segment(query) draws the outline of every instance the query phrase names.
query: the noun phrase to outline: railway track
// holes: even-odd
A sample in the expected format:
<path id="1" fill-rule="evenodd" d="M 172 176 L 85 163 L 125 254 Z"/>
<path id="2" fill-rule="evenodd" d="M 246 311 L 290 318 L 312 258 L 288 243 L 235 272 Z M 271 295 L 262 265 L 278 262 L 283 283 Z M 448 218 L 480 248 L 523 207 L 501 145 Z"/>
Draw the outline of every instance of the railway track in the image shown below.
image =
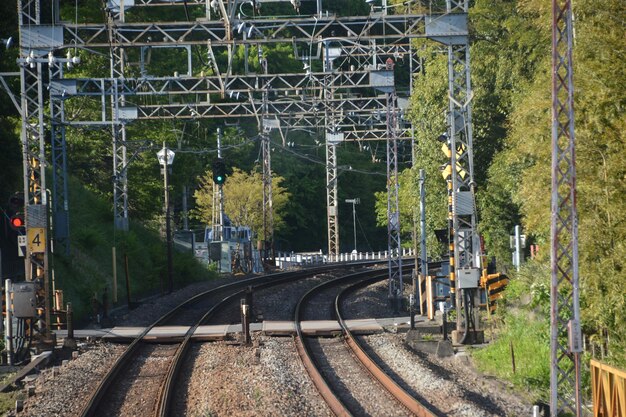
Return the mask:
<path id="1" fill-rule="evenodd" d="M 314 384 L 334 414 L 338 416 L 367 415 L 382 415 L 393 416 L 416 415 L 422 417 L 430 417 L 435 416 L 416 399 L 408 393 L 383 371 L 365 351 L 347 327 L 342 314 L 341 303 L 346 294 L 361 286 L 387 278 L 386 272 L 376 271 L 352 274 L 319 285 L 303 296 L 297 307 L 295 316 L 297 333 L 296 347 L 303 363 Z M 323 338 L 304 336 L 299 324 L 303 318 L 319 318 L 319 311 L 338 319 L 342 329 L 343 338 Z M 332 297 L 328 297 L 332 293 L 336 294 Z M 308 306 L 314 305 L 314 310 Z"/>
<path id="2" fill-rule="evenodd" d="M 221 309 L 242 297 L 248 285 L 258 289 L 281 284 L 341 268 L 372 265 L 371 261 L 355 265 L 327 266 L 301 271 L 276 274 L 239 281 L 221 286 L 197 295 L 182 303 L 149 326 L 135 339 L 131 342 L 126 350 L 112 366 L 110 370 L 100 383 L 81 413 L 82 417 L 124 415 L 165 416 L 172 415 L 171 406 L 178 374 L 191 343 L 191 337 L 198 326 L 205 324 Z M 153 327 L 166 325 L 187 325 L 189 329 L 182 340 L 175 343 L 151 343 L 143 339 Z"/>

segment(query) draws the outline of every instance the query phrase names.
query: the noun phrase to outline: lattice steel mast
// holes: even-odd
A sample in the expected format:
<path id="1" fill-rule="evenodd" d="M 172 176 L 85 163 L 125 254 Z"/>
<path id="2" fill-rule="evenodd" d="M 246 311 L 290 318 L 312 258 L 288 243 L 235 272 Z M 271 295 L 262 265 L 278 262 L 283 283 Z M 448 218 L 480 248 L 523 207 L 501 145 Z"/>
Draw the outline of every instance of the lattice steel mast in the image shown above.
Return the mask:
<path id="1" fill-rule="evenodd" d="M 326 158 L 326 193 L 327 215 L 328 255 L 330 260 L 338 260 L 340 251 L 339 242 L 338 201 L 338 181 L 337 158 L 337 145 L 343 141 L 343 134 L 338 132 L 336 124 L 334 104 L 332 100 L 334 93 L 332 86 L 333 62 L 336 57 L 334 54 L 336 50 L 330 47 L 329 42 L 325 42 L 323 59 L 324 71 L 327 75 L 324 78 L 324 87 L 322 91 L 322 100 L 325 105 L 324 116 L 325 121 L 324 126 Z"/>
<path id="2" fill-rule="evenodd" d="M 474 299 L 481 274 L 480 240 L 476 226 L 475 182 L 474 182 L 471 102 L 473 95 L 470 78 L 470 52 L 468 35 L 440 40 L 448 45 L 449 112 L 448 117 L 450 159 L 450 187 L 452 212 L 450 244 L 454 254 L 450 268 L 451 293 L 454 294 L 457 313 L 457 336 L 459 342 L 466 342 L 469 335 L 472 339 L 476 333 L 470 333 L 477 328 L 477 318 L 474 318 Z M 460 27 L 467 28 L 468 0 L 457 1 L 447 0 L 446 4 L 448 13 L 456 13 L 457 23 Z"/>
<path id="3" fill-rule="evenodd" d="M 107 8 L 107 25 L 110 48 L 110 72 L 113 83 L 111 98 L 111 117 L 113 169 L 113 200 L 114 222 L 116 228 L 127 231 L 129 227 L 128 210 L 127 149 L 126 142 L 126 126 L 120 119 L 120 113 L 124 110 L 126 102 L 124 93 L 125 85 L 125 68 L 126 64 L 124 42 L 116 28 L 118 24 L 123 24 L 125 20 L 125 8 L 123 0 L 120 5 Z"/>
<path id="4" fill-rule="evenodd" d="M 20 32 L 20 57 L 18 61 L 20 67 L 22 123 L 21 136 L 23 148 L 24 168 L 24 190 L 26 217 L 27 244 L 25 262 L 26 281 L 35 282 L 37 287 L 36 306 L 37 317 L 30 320 L 30 331 L 36 338 L 50 340 L 50 308 L 48 242 L 48 199 L 46 193 L 46 171 L 47 164 L 45 153 L 43 67 L 48 61 L 48 50 L 37 49 L 33 40 L 36 36 L 38 26 L 42 25 L 42 9 L 39 0 L 18 1 L 18 13 Z M 46 30 L 54 32 L 54 28 Z"/>
<path id="5" fill-rule="evenodd" d="M 573 36 L 572 6 L 570 0 L 552 0 L 552 188 L 551 211 L 551 353 L 550 406 L 551 416 L 555 417 L 563 413 L 571 413 L 577 416 L 581 416 L 580 359 L 582 348 L 582 339 L 580 323 L 578 253 L 578 222 L 576 204 L 576 176 L 575 151 L 573 62 L 572 64 Z"/>
<path id="6" fill-rule="evenodd" d="M 399 305 L 403 290 L 402 260 L 400 226 L 398 171 L 398 150 L 396 134 L 398 121 L 398 116 L 396 106 L 396 99 L 395 88 L 386 93 L 387 107 L 386 121 L 387 125 L 388 137 L 386 143 L 387 183 L 388 252 L 389 253 L 388 270 L 389 275 L 388 292 L 389 300 L 393 300 L 394 309 L 399 309 Z M 387 70 L 393 71 L 394 64 L 390 57 L 387 61 Z"/>
<path id="7" fill-rule="evenodd" d="M 49 101 L 52 168 L 52 217 L 55 247 L 54 251 L 69 254 L 69 212 L 67 166 L 66 129 L 63 121 L 65 112 L 63 99 L 55 99 L 51 97 Z M 49 79 L 63 78 L 63 63 L 71 63 L 71 58 L 63 60 L 55 56 L 51 50 L 48 55 Z"/>

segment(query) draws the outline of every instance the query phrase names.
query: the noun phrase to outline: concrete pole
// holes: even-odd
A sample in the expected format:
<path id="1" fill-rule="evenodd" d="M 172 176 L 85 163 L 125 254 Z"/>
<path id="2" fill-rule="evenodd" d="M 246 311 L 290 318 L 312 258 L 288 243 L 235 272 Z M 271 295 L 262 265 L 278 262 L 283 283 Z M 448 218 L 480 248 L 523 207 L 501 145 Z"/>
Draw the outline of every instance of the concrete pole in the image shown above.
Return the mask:
<path id="1" fill-rule="evenodd" d="M 218 232 L 217 240 L 221 241 L 224 240 L 224 203 L 223 184 L 218 184 L 218 193 L 219 213 Z M 222 132 L 221 128 L 217 128 L 217 146 L 218 158 L 222 158 L 221 150 L 221 146 Z"/>
<path id="2" fill-rule="evenodd" d="M 167 164 L 167 149 L 164 142 L 162 147 L 166 150 L 163 167 L 164 171 L 164 188 L 165 210 L 166 233 L 167 253 L 167 263 L 168 285 L 168 291 L 170 294 L 173 290 L 173 261 L 172 257 L 173 255 L 170 214 L 169 189 L 169 167 Z"/>
<path id="3" fill-rule="evenodd" d="M 13 345 L 12 322 L 12 312 L 11 293 L 12 281 L 8 278 L 5 282 L 5 297 L 6 307 L 5 344 L 7 351 L 7 357 L 8 365 L 13 365 Z"/>
<path id="4" fill-rule="evenodd" d="M 353 204 L 353 220 L 354 238 L 354 247 L 355 253 L 357 252 L 357 248 L 356 231 L 356 214 L 355 209 L 356 203 L 356 199 L 354 199 Z"/>
<path id="5" fill-rule="evenodd" d="M 425 199 L 426 195 L 425 190 L 425 171 L 420 168 L 420 178 L 419 182 L 420 190 L 420 229 L 421 237 L 420 235 L 421 263 L 421 276 L 419 279 L 419 286 L 418 291 L 419 295 L 420 309 L 422 309 L 424 300 L 422 300 L 423 286 L 424 281 L 428 275 L 427 251 L 426 244 L 426 212 Z M 420 314 L 424 314 L 422 310 Z"/>
<path id="6" fill-rule="evenodd" d="M 520 232 L 521 227 L 517 224 L 515 227 L 515 235 L 514 240 L 515 238 L 514 251 L 515 249 L 514 256 L 514 262 L 516 269 L 516 271 L 520 272 L 521 260 L 521 230 Z"/>

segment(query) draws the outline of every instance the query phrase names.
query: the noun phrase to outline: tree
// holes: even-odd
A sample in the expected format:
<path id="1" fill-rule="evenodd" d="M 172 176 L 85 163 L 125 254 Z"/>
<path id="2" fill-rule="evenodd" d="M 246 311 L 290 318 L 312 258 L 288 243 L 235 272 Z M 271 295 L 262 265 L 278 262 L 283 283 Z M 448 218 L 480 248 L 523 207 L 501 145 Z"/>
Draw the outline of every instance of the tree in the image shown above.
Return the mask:
<path id="1" fill-rule="evenodd" d="M 263 236 L 263 186 L 261 173 L 256 172 L 247 173 L 235 167 L 233 173 L 228 178 L 223 187 L 224 193 L 224 210 L 235 226 L 249 226 L 256 236 Z M 213 196 L 213 187 L 212 174 L 209 170 L 205 175 L 199 178 L 200 187 L 194 194 L 196 201 L 196 209 L 192 212 L 193 216 L 206 224 L 212 224 Z M 274 210 L 273 217 L 275 230 L 282 228 L 284 224 L 283 220 L 284 210 L 291 196 L 281 185 L 284 179 L 274 176 L 272 182 L 273 206 Z"/>

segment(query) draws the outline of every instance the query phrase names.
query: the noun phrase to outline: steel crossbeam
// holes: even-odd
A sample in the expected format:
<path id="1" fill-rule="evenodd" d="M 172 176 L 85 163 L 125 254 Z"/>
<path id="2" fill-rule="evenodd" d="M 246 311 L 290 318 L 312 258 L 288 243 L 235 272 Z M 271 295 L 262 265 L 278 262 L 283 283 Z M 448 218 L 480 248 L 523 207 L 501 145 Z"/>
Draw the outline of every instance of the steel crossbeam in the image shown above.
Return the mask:
<path id="1" fill-rule="evenodd" d="M 126 0 L 125 4 L 127 8 L 134 7 L 138 7 L 171 6 L 176 5 L 181 6 L 186 5 L 190 7 L 193 6 L 198 6 L 207 7 L 208 3 L 207 0 L 134 0 L 130 1 Z M 267 3 L 278 3 L 283 2 L 288 3 L 292 0 L 252 0 L 253 2 L 258 4 Z M 252 2 L 249 0 L 227 0 L 227 4 L 231 4 L 233 5 Z M 122 0 L 114 0 L 111 4 L 119 9 Z M 320 0 L 299 0 L 302 1 L 307 1 L 311 2 Z"/>
<path id="2" fill-rule="evenodd" d="M 550 392 L 550 412 L 553 417 L 564 414 L 582 416 L 582 408 L 580 379 L 582 344 L 579 297 L 578 242 L 578 225 L 576 201 L 576 174 L 575 151 L 573 63 L 572 59 L 573 45 L 573 26 L 572 5 L 570 0 L 552 0 L 552 163 L 551 234 L 551 365 Z"/>
<path id="3" fill-rule="evenodd" d="M 456 26 L 456 19 L 467 20 L 464 12 L 450 16 L 446 14 L 422 15 L 375 15 L 352 17 L 324 16 L 302 17 L 273 17 L 266 19 L 236 19 L 230 22 L 230 28 L 223 21 L 163 22 L 132 22 L 126 23 L 118 20 L 113 22 L 118 42 L 126 47 L 199 45 L 216 47 L 250 44 L 272 44 L 289 42 L 309 45 L 323 39 L 339 39 L 343 41 L 364 42 L 371 41 L 407 43 L 410 39 L 423 38 L 434 36 L 457 37 L 468 37 L 467 26 Z M 111 44 L 108 34 L 108 24 L 63 24 L 64 39 L 61 48 L 109 48 Z M 447 31 L 431 34 L 432 22 L 445 23 Z M 245 39 L 235 29 L 242 24 L 251 32 Z"/>
<path id="4" fill-rule="evenodd" d="M 380 81 L 373 77 L 377 72 L 370 69 L 360 69 L 349 72 L 338 72 L 329 74 L 322 72 L 310 73 L 259 74 L 211 76 L 192 77 L 188 76 L 146 77 L 125 77 L 120 94 L 142 96 L 191 94 L 218 94 L 224 96 L 259 93 L 264 92 L 267 84 L 271 86 L 270 91 L 274 94 L 288 94 L 296 99 L 301 95 L 306 94 L 318 93 L 323 90 L 324 78 L 330 77 L 329 83 L 343 89 L 366 88 L 373 88 L 379 86 Z M 83 97 L 96 97 L 113 94 L 115 83 L 120 78 L 53 78 L 50 83 L 51 95 L 59 95 L 65 98 L 78 96 Z"/>

